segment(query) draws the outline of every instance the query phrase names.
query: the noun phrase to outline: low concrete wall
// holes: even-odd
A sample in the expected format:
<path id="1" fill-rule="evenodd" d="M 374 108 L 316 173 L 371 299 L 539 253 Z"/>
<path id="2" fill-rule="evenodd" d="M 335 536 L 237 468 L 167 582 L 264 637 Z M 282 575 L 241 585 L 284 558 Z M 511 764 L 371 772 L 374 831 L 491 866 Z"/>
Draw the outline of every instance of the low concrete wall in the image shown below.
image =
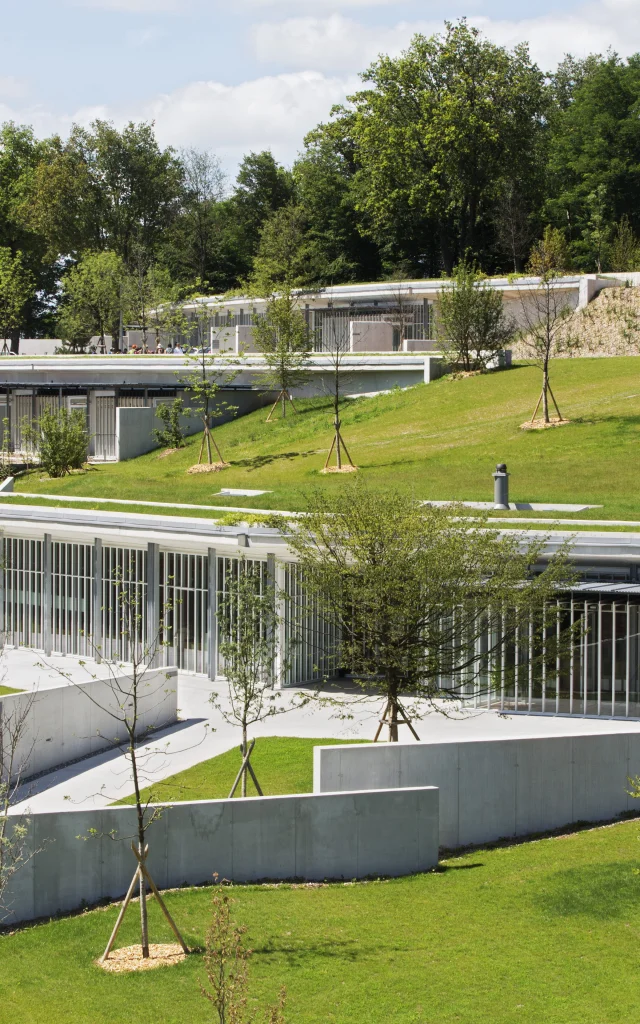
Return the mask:
<path id="1" fill-rule="evenodd" d="M 118 461 L 130 459 L 158 448 L 158 444 L 153 435 L 153 429 L 161 429 L 163 425 L 156 415 L 156 409 L 152 407 L 116 407 L 116 457 Z M 180 421 L 185 436 L 189 436 L 199 431 L 202 427 L 202 422 L 198 416 L 181 416 Z"/>
<path id="2" fill-rule="evenodd" d="M 112 688 L 113 681 L 99 679 L 80 684 L 68 684 L 38 691 L 12 694 L 0 698 L 0 729 L 6 731 L 6 721 L 21 715 L 23 709 L 28 709 L 14 760 L 24 778 L 109 747 L 127 738 L 124 726 L 109 714 L 109 707 L 117 711 L 118 702 Z M 139 687 L 139 736 L 177 721 L 177 668 L 162 668 L 147 672 Z M 130 684 L 124 672 L 115 677 L 121 680 L 125 695 Z"/>
<path id="3" fill-rule="evenodd" d="M 300 878 L 310 880 L 408 874 L 433 868 L 438 858 L 438 791 L 430 787 L 401 790 L 205 801 L 169 805 L 148 832 L 151 872 L 159 888 L 211 882 L 213 873 L 236 882 Z M 40 851 L 15 874 L 7 902 L 11 910 L 11 922 L 23 921 L 72 910 L 104 898 L 118 898 L 125 893 L 136 865 L 128 841 L 115 842 L 107 836 L 115 829 L 124 839 L 135 833 L 135 810 L 131 807 L 117 807 L 94 811 L 75 811 L 32 815 L 28 820 L 29 849 Z M 105 837 L 83 841 L 90 827 Z"/>
<path id="4" fill-rule="evenodd" d="M 604 820 L 631 809 L 639 810 L 638 802 L 629 797 L 627 777 L 640 773 L 640 733 L 593 733 L 595 734 L 455 742 L 315 747 L 314 752 L 314 792 L 435 785 L 440 789 L 440 846 L 453 848 L 548 830 L 579 821 Z"/>

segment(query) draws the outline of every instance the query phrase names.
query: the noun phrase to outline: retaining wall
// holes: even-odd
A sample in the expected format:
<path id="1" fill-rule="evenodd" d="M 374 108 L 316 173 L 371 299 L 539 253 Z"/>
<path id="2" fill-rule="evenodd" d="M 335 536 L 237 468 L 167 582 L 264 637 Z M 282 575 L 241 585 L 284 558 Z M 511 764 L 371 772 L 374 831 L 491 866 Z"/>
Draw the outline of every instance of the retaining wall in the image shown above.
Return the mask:
<path id="1" fill-rule="evenodd" d="M 640 810 L 640 802 L 629 798 L 627 777 L 640 773 L 640 733 L 595 732 L 591 734 L 433 743 L 357 745 L 314 748 L 314 792 L 437 785 L 440 793 L 440 846 L 452 848 L 553 829 L 579 821 L 605 820 L 627 810 Z"/>
<path id="2" fill-rule="evenodd" d="M 6 744 L 7 721 L 28 710 L 14 759 L 14 766 L 24 778 L 109 747 L 126 738 L 124 726 L 108 712 L 111 707 L 118 715 L 118 700 L 112 688 L 119 679 L 125 695 L 132 684 L 125 673 L 120 673 L 112 680 L 99 679 L 80 684 L 67 684 L 37 691 L 12 694 L 0 698 L 0 723 Z M 163 668 L 148 671 L 141 682 L 139 690 L 139 736 L 177 721 L 177 668 Z"/>
<path id="3" fill-rule="evenodd" d="M 213 873 L 236 882 L 300 878 L 305 880 L 348 879 L 384 875 L 397 876 L 430 869 L 438 860 L 438 789 L 421 787 L 412 789 L 204 801 L 166 805 L 163 815 L 148 831 L 150 870 L 159 888 L 211 882 Z M 106 835 L 114 829 L 123 839 L 135 833 L 135 808 L 113 807 L 101 810 L 35 814 L 26 820 L 29 831 L 29 850 L 40 850 L 15 874 L 7 902 L 13 923 L 76 909 L 85 903 L 124 896 L 136 865 L 129 841 L 115 842 Z M 90 827 L 106 837 L 83 840 Z"/>

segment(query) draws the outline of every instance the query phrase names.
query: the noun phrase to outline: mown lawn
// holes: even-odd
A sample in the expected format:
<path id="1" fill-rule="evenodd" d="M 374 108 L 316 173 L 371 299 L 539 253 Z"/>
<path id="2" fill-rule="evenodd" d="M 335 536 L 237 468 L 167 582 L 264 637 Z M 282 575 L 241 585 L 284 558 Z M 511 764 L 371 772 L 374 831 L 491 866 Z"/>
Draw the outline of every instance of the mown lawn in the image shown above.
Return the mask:
<path id="1" fill-rule="evenodd" d="M 594 503 L 604 507 L 579 517 L 639 518 L 640 490 L 636 469 L 640 436 L 640 356 L 600 359 L 557 360 L 552 369 L 553 390 L 570 425 L 555 430 L 524 432 L 518 428 L 532 414 L 540 388 L 540 370 L 525 364 L 508 371 L 458 380 L 446 379 L 405 391 L 345 403 L 342 413 L 344 435 L 364 481 L 376 487 L 395 487 L 419 498 L 489 500 L 492 496 L 492 472 L 497 461 L 506 461 L 511 475 L 511 498 L 515 501 Z M 246 505 L 254 508 L 296 510 L 304 508 L 310 488 L 332 489 L 347 486 L 352 479 L 320 474 L 331 440 L 332 412 L 326 399 L 316 398 L 299 403 L 301 413 L 266 424 L 264 409 L 217 428 L 216 437 L 230 468 L 219 474 L 186 475 L 187 468 L 197 460 L 199 437 L 191 438 L 186 449 L 161 459 L 156 452 L 122 464 L 94 466 L 84 474 L 60 480 L 42 480 L 38 470 L 17 481 L 17 491 L 221 505 Z M 257 498 L 223 498 L 217 494 L 221 487 L 265 489 L 271 492 Z"/>
<path id="2" fill-rule="evenodd" d="M 21 690 L 1 685 L 0 686 L 0 696 L 2 696 L 22 692 Z"/>
<path id="3" fill-rule="evenodd" d="M 316 887 L 236 887 L 234 913 L 248 927 L 246 942 L 255 951 L 251 963 L 252 993 L 261 1007 L 274 1000 L 281 985 L 287 985 L 289 1024 L 522 1024 L 625 1024 L 636 1019 L 640 1000 L 638 949 L 640 938 L 640 878 L 634 873 L 639 855 L 637 820 L 581 833 L 514 846 L 472 851 L 443 861 L 440 871 L 397 880 Z M 115 1024 L 145 1020 L 153 1024 L 198 1024 L 215 1019 L 198 989 L 204 972 L 199 953 L 178 966 L 138 975 L 106 975 L 93 965 L 116 918 L 116 906 L 38 925 L 0 938 L 0 1020 L 25 1024 Z M 209 914 L 210 891 L 203 889 L 168 893 L 167 904 L 193 947 L 202 944 Z M 152 904 L 151 917 L 152 939 L 169 942 L 170 934 Z M 119 941 L 124 946 L 136 940 L 137 915 L 134 907 Z"/>
<path id="4" fill-rule="evenodd" d="M 361 740 L 324 739 L 285 737 L 266 737 L 258 740 L 250 759 L 264 795 L 275 795 L 313 792 L 313 750 L 314 746 L 341 744 L 352 742 L 366 742 Z M 159 802 L 227 798 L 242 762 L 238 746 L 211 759 L 203 761 L 144 790 L 144 797 Z M 248 779 L 248 795 L 257 795 L 253 782 Z M 134 797 L 127 797 L 117 803 L 134 803 Z M 236 795 L 240 793 L 239 786 Z"/>

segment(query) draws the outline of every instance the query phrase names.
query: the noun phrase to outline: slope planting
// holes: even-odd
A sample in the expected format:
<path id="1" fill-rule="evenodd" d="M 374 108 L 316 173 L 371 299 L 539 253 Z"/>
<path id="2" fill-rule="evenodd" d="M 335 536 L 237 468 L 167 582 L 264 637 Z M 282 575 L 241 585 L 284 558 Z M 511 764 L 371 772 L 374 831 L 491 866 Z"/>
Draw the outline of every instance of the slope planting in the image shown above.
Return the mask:
<path id="1" fill-rule="evenodd" d="M 449 378 L 405 391 L 344 402 L 342 429 L 362 480 L 374 487 L 394 487 L 425 499 L 491 500 L 491 474 L 497 461 L 508 462 L 512 501 L 598 504 L 604 507 L 587 514 L 594 518 L 637 518 L 640 514 L 640 497 L 636 467 L 640 427 L 640 358 L 634 357 L 557 360 L 552 369 L 553 390 L 570 425 L 545 431 L 524 432 L 519 426 L 531 416 L 540 388 L 540 371 L 524 363 L 508 371 L 456 380 Z M 91 466 L 86 472 L 59 480 L 49 480 L 36 470 L 17 480 L 17 491 L 25 496 L 28 492 L 292 510 L 303 509 L 310 488 L 344 488 L 346 477 L 320 474 L 332 439 L 331 408 L 325 399 L 298 402 L 300 413 L 266 424 L 264 409 L 215 429 L 216 437 L 230 468 L 218 474 L 187 475 L 186 469 L 196 461 L 200 437 L 191 438 L 186 448 L 162 458 L 157 451 L 121 464 Z M 221 487 L 263 489 L 270 492 L 257 498 L 223 498 L 218 493 Z"/>

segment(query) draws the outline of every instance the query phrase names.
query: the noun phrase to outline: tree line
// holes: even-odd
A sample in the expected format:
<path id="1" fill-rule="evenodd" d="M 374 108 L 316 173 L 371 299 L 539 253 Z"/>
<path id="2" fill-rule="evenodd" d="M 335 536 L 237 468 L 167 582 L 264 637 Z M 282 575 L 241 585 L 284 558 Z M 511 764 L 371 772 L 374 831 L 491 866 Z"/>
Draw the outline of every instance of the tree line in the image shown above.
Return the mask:
<path id="1" fill-rule="evenodd" d="M 269 152 L 249 153 L 241 162 L 235 181 L 229 183 L 214 153 L 159 147 L 152 123 L 129 124 L 121 131 L 103 120 L 72 128 L 68 138 L 37 139 L 31 127 L 7 122 L 0 130 L 0 328 L 15 348 L 19 335 L 61 335 L 73 343 L 93 334 L 116 333 L 122 316 L 139 323 L 160 298 L 178 301 L 195 295 L 239 291 L 267 295 L 280 285 L 316 287 L 359 280 L 449 275 L 462 260 L 488 274 L 523 272 L 546 225 L 563 234 L 568 269 L 584 272 L 640 268 L 640 121 L 640 53 L 624 60 L 613 52 L 577 59 L 569 55 L 550 73 L 532 62 L 526 43 L 509 50 L 486 39 L 463 19 L 430 38 L 418 34 L 399 57 L 380 56 L 361 76 L 363 87 L 306 136 L 303 149 L 290 169 L 280 165 Z"/>

